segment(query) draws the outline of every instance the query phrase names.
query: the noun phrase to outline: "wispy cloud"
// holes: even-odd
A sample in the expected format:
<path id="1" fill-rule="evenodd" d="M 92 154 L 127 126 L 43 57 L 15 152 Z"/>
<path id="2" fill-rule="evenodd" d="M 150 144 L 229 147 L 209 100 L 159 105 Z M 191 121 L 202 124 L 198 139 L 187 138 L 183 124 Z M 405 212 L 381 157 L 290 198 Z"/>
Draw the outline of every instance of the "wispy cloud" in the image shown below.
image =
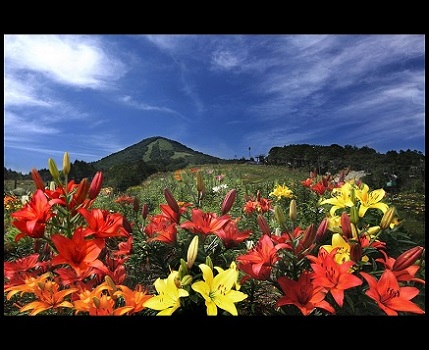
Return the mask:
<path id="1" fill-rule="evenodd" d="M 190 119 L 185 117 L 180 113 L 170 108 L 150 105 L 146 103 L 137 101 L 130 96 L 129 95 L 126 95 L 119 97 L 119 101 L 124 104 L 130 107 L 145 111 L 151 111 L 167 113 L 176 115 L 186 121 L 190 121 Z"/>
<path id="2" fill-rule="evenodd" d="M 126 71 L 126 66 L 103 50 L 101 42 L 96 38 L 91 36 L 59 35 L 5 35 L 5 50 L 7 54 L 5 58 L 5 67 L 6 71 L 13 74 L 28 71 L 36 72 L 55 82 L 81 88 L 103 89 L 109 87 L 112 81 L 119 79 Z"/>
<path id="3" fill-rule="evenodd" d="M 231 52 L 227 50 L 216 50 L 213 54 L 212 61 L 213 65 L 222 69 L 226 69 L 226 70 L 239 66 L 241 61 L 242 61 L 241 58 Z"/>

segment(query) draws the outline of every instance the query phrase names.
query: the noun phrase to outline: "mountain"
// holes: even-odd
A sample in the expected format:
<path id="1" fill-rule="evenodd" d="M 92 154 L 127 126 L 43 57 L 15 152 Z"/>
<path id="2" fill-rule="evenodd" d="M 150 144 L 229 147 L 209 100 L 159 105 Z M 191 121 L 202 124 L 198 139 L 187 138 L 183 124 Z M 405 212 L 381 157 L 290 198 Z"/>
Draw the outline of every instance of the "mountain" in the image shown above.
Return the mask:
<path id="1" fill-rule="evenodd" d="M 196 151 L 176 141 L 165 138 L 166 137 L 155 136 L 143 140 L 120 151 L 103 158 L 95 162 L 91 163 L 96 169 L 101 169 L 105 170 L 131 162 L 136 164 L 142 161 L 146 163 L 153 163 L 158 167 L 162 167 L 166 170 L 177 169 L 193 164 L 197 165 L 206 164 L 217 164 L 226 162 L 225 160 Z"/>

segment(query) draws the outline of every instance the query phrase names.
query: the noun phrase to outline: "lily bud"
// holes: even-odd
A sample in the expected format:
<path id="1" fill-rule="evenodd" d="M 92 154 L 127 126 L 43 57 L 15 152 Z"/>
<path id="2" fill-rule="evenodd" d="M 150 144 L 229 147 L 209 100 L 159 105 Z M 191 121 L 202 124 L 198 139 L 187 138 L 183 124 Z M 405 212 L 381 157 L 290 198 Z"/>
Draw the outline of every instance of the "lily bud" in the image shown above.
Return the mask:
<path id="1" fill-rule="evenodd" d="M 264 235 L 265 234 L 266 234 L 271 237 L 271 231 L 269 226 L 267 222 L 264 217 L 260 214 L 258 214 L 257 218 L 257 222 L 259 227 Z"/>
<path id="2" fill-rule="evenodd" d="M 201 171 L 198 171 L 196 175 L 196 188 L 198 192 L 203 192 L 205 189 L 204 183 Z"/>
<path id="3" fill-rule="evenodd" d="M 349 215 L 345 212 L 342 212 L 341 219 L 341 226 L 343 234 L 346 238 L 351 238 L 352 236 L 352 232 L 351 223 Z"/>
<path id="4" fill-rule="evenodd" d="M 184 259 L 182 257 L 180 260 L 180 265 L 178 270 L 178 274 L 177 276 L 180 281 L 182 277 L 188 274 L 188 270 L 187 265 Z"/>
<path id="5" fill-rule="evenodd" d="M 258 190 L 256 196 L 256 201 L 258 201 L 259 202 L 261 198 L 261 194 L 260 190 Z"/>
<path id="6" fill-rule="evenodd" d="M 329 223 L 329 219 L 328 218 L 324 218 L 319 225 L 317 230 L 315 240 L 317 244 L 321 243 L 325 238 L 327 230 L 327 228 Z"/>
<path id="7" fill-rule="evenodd" d="M 380 226 L 373 226 L 368 228 L 367 227 L 366 231 L 370 236 L 373 235 L 375 235 L 379 233 L 381 228 Z"/>
<path id="8" fill-rule="evenodd" d="M 174 212 L 178 214 L 179 212 L 179 207 L 176 200 L 171 192 L 168 188 L 164 188 L 164 196 L 169 206 Z"/>
<path id="9" fill-rule="evenodd" d="M 301 237 L 302 245 L 303 249 L 310 247 L 314 240 L 316 235 L 316 230 L 314 224 L 310 224 L 304 232 L 302 239 Z"/>
<path id="10" fill-rule="evenodd" d="M 205 264 L 211 268 L 212 271 L 213 269 L 213 264 L 211 259 L 210 256 L 206 256 L 205 263 Z"/>
<path id="11" fill-rule="evenodd" d="M 35 183 L 36 187 L 36 189 L 41 189 L 43 192 L 45 189 L 45 184 L 40 174 L 37 170 L 38 169 L 32 168 L 31 173 L 32 178 L 34 183 Z"/>
<path id="12" fill-rule="evenodd" d="M 350 198 L 353 203 L 356 203 L 356 199 L 355 190 L 352 186 L 352 188 L 350 188 Z"/>
<path id="13" fill-rule="evenodd" d="M 63 168 L 62 170 L 64 175 L 68 175 L 70 173 L 71 167 L 69 156 L 69 153 L 67 152 L 65 152 L 63 158 Z"/>
<path id="14" fill-rule="evenodd" d="M 55 182 L 60 182 L 60 175 L 56 164 L 54 160 L 55 159 L 49 158 L 48 161 L 48 167 L 51 174 Z"/>
<path id="15" fill-rule="evenodd" d="M 357 240 L 358 238 L 358 232 L 356 226 L 352 223 L 351 222 L 351 227 L 352 237 L 350 238 Z"/>
<path id="16" fill-rule="evenodd" d="M 78 187 L 77 192 L 75 196 L 75 201 L 76 199 L 77 204 L 81 204 L 86 198 L 89 190 L 90 185 L 88 180 L 87 178 L 83 178 L 79 184 Z"/>
<path id="17" fill-rule="evenodd" d="M 292 199 L 290 203 L 289 210 L 289 217 L 292 222 L 295 222 L 297 214 L 297 210 L 296 201 L 295 199 Z"/>
<path id="18" fill-rule="evenodd" d="M 103 180 L 103 174 L 101 171 L 97 171 L 90 185 L 89 192 L 88 196 L 91 200 L 96 198 L 98 195 L 101 189 Z"/>
<path id="19" fill-rule="evenodd" d="M 424 248 L 420 246 L 416 246 L 416 247 L 410 249 L 399 255 L 394 264 L 392 270 L 394 271 L 398 271 L 403 270 L 411 266 L 422 256 L 424 249 Z"/>
<path id="20" fill-rule="evenodd" d="M 134 197 L 133 206 L 133 211 L 137 213 L 139 210 L 139 199 L 136 197 Z"/>
<path id="21" fill-rule="evenodd" d="M 193 279 L 192 275 L 187 274 L 187 275 L 184 276 L 181 280 L 181 286 L 191 285 L 190 284 L 192 283 Z"/>
<path id="22" fill-rule="evenodd" d="M 100 299 L 94 296 L 93 295 L 92 300 L 94 304 L 97 309 L 100 307 Z"/>
<path id="23" fill-rule="evenodd" d="M 351 224 L 352 222 L 355 226 L 359 221 L 358 208 L 354 205 L 350 208 L 350 213 L 349 213 Z"/>
<path id="24" fill-rule="evenodd" d="M 275 205 L 274 208 L 274 215 L 279 225 L 284 229 L 286 228 L 285 226 L 286 218 L 284 213 L 282 209 L 279 205 Z"/>
<path id="25" fill-rule="evenodd" d="M 198 251 L 199 236 L 197 235 L 195 235 L 190 244 L 188 248 L 187 255 L 187 260 L 186 264 L 188 269 L 190 269 L 193 265 L 196 259 Z"/>
<path id="26" fill-rule="evenodd" d="M 387 229 L 390 225 L 396 213 L 396 211 L 395 207 L 389 207 L 382 217 L 380 225 L 381 229 L 383 230 Z"/>
<path id="27" fill-rule="evenodd" d="M 236 189 L 231 189 L 227 194 L 224 199 L 221 207 L 221 211 L 222 215 L 223 215 L 227 214 L 230 210 L 235 200 L 237 192 Z"/>
<path id="28" fill-rule="evenodd" d="M 110 291 L 109 289 L 109 294 L 112 296 L 115 291 L 116 293 L 117 289 L 116 284 L 115 284 L 110 276 L 106 275 L 105 277 L 105 281 L 112 290 Z"/>
<path id="29" fill-rule="evenodd" d="M 148 213 L 148 207 L 147 203 L 144 203 L 142 209 L 141 214 L 144 220 L 146 220 Z"/>
<path id="30" fill-rule="evenodd" d="M 362 256 L 362 248 L 360 244 L 361 243 L 350 243 L 350 257 L 352 261 L 357 262 L 361 260 Z"/>

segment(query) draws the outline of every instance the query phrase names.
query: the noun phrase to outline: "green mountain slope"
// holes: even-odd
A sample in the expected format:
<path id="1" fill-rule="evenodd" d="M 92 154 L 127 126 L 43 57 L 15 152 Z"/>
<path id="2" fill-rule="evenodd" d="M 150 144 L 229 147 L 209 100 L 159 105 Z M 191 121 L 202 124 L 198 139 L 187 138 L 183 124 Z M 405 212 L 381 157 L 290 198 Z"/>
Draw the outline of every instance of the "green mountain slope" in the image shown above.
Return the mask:
<path id="1" fill-rule="evenodd" d="M 224 160 L 194 150 L 176 141 L 157 136 L 145 139 L 135 144 L 92 163 L 96 169 L 109 169 L 116 166 L 131 162 L 136 163 L 143 161 L 146 163 L 150 162 L 163 165 L 168 168 L 177 168 L 193 164 L 214 164 L 223 163 Z"/>

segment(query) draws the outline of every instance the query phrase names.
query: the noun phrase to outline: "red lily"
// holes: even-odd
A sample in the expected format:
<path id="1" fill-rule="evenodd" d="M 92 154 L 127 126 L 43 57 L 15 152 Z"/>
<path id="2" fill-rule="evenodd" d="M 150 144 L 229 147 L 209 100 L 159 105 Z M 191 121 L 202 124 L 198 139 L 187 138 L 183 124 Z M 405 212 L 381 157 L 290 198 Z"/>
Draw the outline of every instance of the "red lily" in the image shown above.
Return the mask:
<path id="1" fill-rule="evenodd" d="M 391 270 L 394 274 L 398 281 L 405 281 L 403 282 L 413 281 L 425 284 L 425 280 L 415 277 L 415 274 L 419 271 L 419 266 L 415 265 L 410 266 L 404 269 L 398 270 L 393 269 L 397 260 L 389 256 L 382 250 L 379 251 L 384 255 L 384 259 L 382 258 L 377 258 L 376 261 L 382 263 L 385 267 L 387 269 Z"/>
<path id="2" fill-rule="evenodd" d="M 350 267 L 355 264 L 352 260 L 338 264 L 334 259 L 336 253 L 338 249 L 333 249 L 330 254 L 323 248 L 319 249 L 318 257 L 307 255 L 308 259 L 313 262 L 310 266 L 312 267 L 313 271 L 312 275 L 313 281 L 313 285 L 317 287 L 323 287 L 329 291 L 339 306 L 343 307 L 344 291 L 351 288 L 362 284 L 362 280 L 350 272 Z"/>
<path id="3" fill-rule="evenodd" d="M 232 248 L 249 238 L 252 233 L 250 229 L 242 231 L 239 231 L 237 224 L 240 218 L 227 222 L 225 226 L 216 233 L 216 234 L 222 241 L 224 245 L 227 249 Z"/>
<path id="4" fill-rule="evenodd" d="M 310 187 L 310 190 L 315 192 L 319 194 L 319 195 L 323 195 L 327 190 L 327 187 L 322 183 L 324 182 L 319 181 Z"/>
<path id="5" fill-rule="evenodd" d="M 247 197 L 246 202 L 244 205 L 243 209 L 246 214 L 249 215 L 254 212 L 261 214 L 263 214 L 271 210 L 272 208 L 271 204 L 273 200 L 268 199 L 261 197 L 259 193 L 256 199 L 252 197 Z"/>
<path id="6" fill-rule="evenodd" d="M 133 241 L 133 237 L 131 235 L 126 242 L 120 242 L 118 245 L 118 250 L 114 252 L 114 255 L 117 256 L 124 256 L 129 257 L 129 256 L 131 253 Z"/>
<path id="7" fill-rule="evenodd" d="M 314 287 L 311 282 L 310 273 L 304 271 L 299 277 L 298 281 L 293 280 L 283 276 L 279 277 L 277 281 L 285 295 L 277 301 L 277 306 L 280 306 L 292 304 L 299 308 L 303 315 L 307 316 L 317 308 L 321 308 L 333 314 L 335 313 L 335 309 L 325 300 L 326 292 L 323 287 Z"/>
<path id="8" fill-rule="evenodd" d="M 21 232 L 15 237 L 15 241 L 19 241 L 22 237 L 27 236 L 34 238 L 40 238 L 44 236 L 45 229 L 47 221 L 54 215 L 51 210 L 51 205 L 44 193 L 41 189 L 37 189 L 29 202 L 20 210 L 11 214 L 11 215 L 15 220 L 11 223 Z"/>
<path id="9" fill-rule="evenodd" d="M 177 230 L 176 223 L 171 221 L 169 218 L 163 215 L 156 215 L 149 218 L 149 222 L 144 229 L 144 231 L 148 237 L 148 242 L 153 241 L 160 241 L 164 242 L 168 244 L 175 244 L 177 239 Z"/>
<path id="10" fill-rule="evenodd" d="M 187 221 L 180 225 L 181 228 L 186 229 L 193 233 L 200 233 L 204 235 L 213 234 L 217 234 L 217 232 L 223 228 L 225 224 L 231 220 L 231 218 L 228 214 L 218 217 L 216 213 L 205 212 L 197 208 L 192 208 L 192 221 Z"/>
<path id="11" fill-rule="evenodd" d="M 52 265 L 64 264 L 68 264 L 75 270 L 78 277 L 90 267 L 98 267 L 101 261 L 97 259 L 102 249 L 104 248 L 105 244 L 103 239 L 85 239 L 86 233 L 80 226 L 74 233 L 71 239 L 68 238 L 60 234 L 54 234 L 51 238 L 59 254 L 53 258 Z"/>
<path id="12" fill-rule="evenodd" d="M 272 239 L 264 233 L 254 248 L 246 254 L 238 256 L 236 259 L 238 263 L 237 267 L 248 275 L 241 280 L 243 284 L 248 278 L 254 278 L 260 280 L 269 280 L 273 266 L 281 258 L 278 254 L 278 250 L 284 248 L 288 248 L 289 246 L 283 243 L 274 245 Z"/>
<path id="13" fill-rule="evenodd" d="M 405 287 L 400 287 L 397 279 L 392 271 L 387 269 L 383 273 L 378 281 L 371 275 L 364 272 L 360 272 L 361 276 L 365 278 L 370 288 L 365 293 L 376 302 L 380 309 L 390 316 L 397 316 L 398 312 L 408 312 L 420 314 L 424 314 L 426 312 L 410 300 L 419 294 L 419 288 L 407 286 Z"/>
<path id="14" fill-rule="evenodd" d="M 129 234 L 123 225 L 123 216 L 119 213 L 110 213 L 109 211 L 100 209 L 93 209 L 90 211 L 85 208 L 81 208 L 77 210 L 86 220 L 88 224 L 88 227 L 85 232 L 86 236 L 92 235 L 96 238 L 108 238 L 118 236 L 129 237 Z"/>
<path id="15" fill-rule="evenodd" d="M 14 261 L 4 261 L 4 276 L 8 281 L 7 285 L 5 282 L 4 287 L 6 288 L 17 285 L 24 284 L 26 279 L 29 277 L 37 277 L 37 272 L 33 270 L 42 264 L 38 260 L 40 254 L 31 254 L 31 255 L 18 259 Z"/>
<path id="16" fill-rule="evenodd" d="M 305 180 L 300 181 L 303 186 L 306 187 L 310 188 L 313 183 L 313 179 L 315 179 L 310 177 Z"/>
<path id="17" fill-rule="evenodd" d="M 102 278 L 108 273 L 108 269 L 105 267 L 105 272 L 101 273 L 100 267 L 104 266 L 100 260 L 99 262 L 99 267 L 87 266 L 86 270 L 81 270 L 77 273 L 75 269 L 71 268 L 70 266 L 58 268 L 55 271 L 56 275 L 55 279 L 57 283 L 66 286 L 72 286 L 81 288 L 90 289 L 97 285 Z"/>

